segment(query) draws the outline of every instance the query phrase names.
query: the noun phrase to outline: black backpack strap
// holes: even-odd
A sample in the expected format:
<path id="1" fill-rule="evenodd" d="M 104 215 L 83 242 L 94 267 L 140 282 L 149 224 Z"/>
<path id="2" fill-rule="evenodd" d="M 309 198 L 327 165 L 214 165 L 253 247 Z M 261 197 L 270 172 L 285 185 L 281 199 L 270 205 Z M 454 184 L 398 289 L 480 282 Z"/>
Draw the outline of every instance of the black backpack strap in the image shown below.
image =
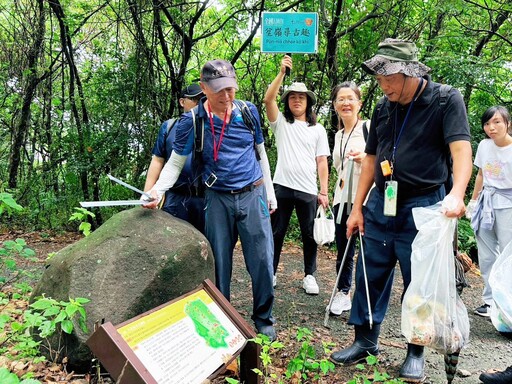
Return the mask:
<path id="1" fill-rule="evenodd" d="M 253 136 L 254 142 L 254 147 L 257 160 L 260 161 L 261 159 L 256 147 L 257 146 L 256 141 L 256 129 L 255 131 L 256 124 L 256 120 L 252 112 L 245 101 L 241 100 L 234 100 L 234 103 L 241 112 L 242 118 L 246 126 L 251 132 Z"/>
<path id="2" fill-rule="evenodd" d="M 203 150 L 204 140 L 204 119 L 200 119 L 200 124 L 198 117 L 198 108 L 196 105 L 191 111 L 191 115 L 193 123 L 194 131 L 194 159 L 201 157 L 200 153 L 201 154 Z"/>
<path id="3" fill-rule="evenodd" d="M 368 132 L 367 121 L 364 121 L 362 128 L 363 132 L 363 136 L 365 141 L 366 142 L 368 138 Z"/>
<path id="4" fill-rule="evenodd" d="M 444 117 L 445 110 L 449 96 L 449 94 L 453 87 L 451 85 L 441 84 L 439 90 L 439 104 L 441 111 Z M 449 193 L 453 185 L 452 164 L 453 163 L 449 146 L 447 146 L 446 151 L 446 160 L 448 171 L 448 178 L 444 184 L 446 193 Z"/>
<path id="5" fill-rule="evenodd" d="M 450 85 L 442 84 L 439 89 L 439 104 L 441 107 L 443 113 L 444 113 L 444 109 L 447 103 L 448 98 L 450 92 L 453 87 Z"/>

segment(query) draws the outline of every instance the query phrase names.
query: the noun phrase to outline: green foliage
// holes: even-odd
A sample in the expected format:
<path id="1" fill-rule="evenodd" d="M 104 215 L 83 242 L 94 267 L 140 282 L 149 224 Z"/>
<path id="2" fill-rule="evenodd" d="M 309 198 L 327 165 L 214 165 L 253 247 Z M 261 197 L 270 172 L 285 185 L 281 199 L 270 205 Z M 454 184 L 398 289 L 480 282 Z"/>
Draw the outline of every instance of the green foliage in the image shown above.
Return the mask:
<path id="1" fill-rule="evenodd" d="M 88 333 L 86 322 L 86 312 L 83 305 L 90 301 L 84 298 L 71 299 L 68 301 L 59 301 L 49 298 L 43 297 L 30 304 L 29 308 L 22 312 L 14 311 L 8 314 L 2 314 L 0 317 L 0 331 L 2 331 L 0 338 L 0 345 L 3 348 L 10 346 L 13 350 L 17 351 L 17 357 L 29 358 L 37 360 L 41 360 L 44 358 L 39 357 L 41 343 L 60 330 L 65 333 L 71 334 L 75 327 L 74 322 L 76 322 L 83 333 Z M 50 351 L 50 355 L 56 358 L 60 355 L 60 351 Z M 33 333 L 40 337 L 41 341 L 34 340 L 32 336 Z M 4 352 L 9 357 L 9 350 L 5 349 Z"/>
<path id="2" fill-rule="evenodd" d="M 399 384 L 404 383 L 402 380 L 398 379 L 391 378 L 389 374 L 379 369 L 377 356 L 369 355 L 366 359 L 366 364 L 357 364 L 356 368 L 362 372 L 360 373 L 356 373 L 353 378 L 346 383 L 348 384 L 365 384 L 376 383 Z"/>
<path id="3" fill-rule="evenodd" d="M 335 365 L 326 358 L 318 358 L 316 349 L 312 343 L 313 339 L 312 332 L 306 328 L 298 328 L 296 336 L 296 340 L 300 343 L 300 347 L 296 354 L 289 362 L 283 378 L 292 379 L 298 384 L 307 382 L 310 379 L 317 380 L 331 372 L 334 372 Z M 262 370 L 256 368 L 252 370 L 263 378 L 265 383 L 285 383 L 284 379 L 273 371 L 273 358 L 277 352 L 285 347 L 282 343 L 276 340 L 271 342 L 267 336 L 259 334 L 256 338 L 249 340 L 261 346 L 260 358 L 262 366 Z M 322 342 L 322 351 L 323 355 L 329 355 L 332 344 Z"/>
<path id="4" fill-rule="evenodd" d="M 470 255 L 472 249 L 476 249 L 477 247 L 475 235 L 471 225 L 470 221 L 464 217 L 458 221 L 458 228 L 457 232 L 458 238 L 458 245 L 459 251 Z"/>
<path id="5" fill-rule="evenodd" d="M 37 380 L 31 379 L 20 379 L 16 374 L 12 373 L 6 368 L 0 368 L 0 383 L 5 384 L 41 384 L 41 382 Z"/>
<path id="6" fill-rule="evenodd" d="M 16 202 L 13 197 L 12 194 L 5 192 L 0 192 L 0 215 L 1 217 L 5 211 L 9 217 L 12 213 L 16 211 L 17 212 L 22 211 L 23 207 Z"/>
<path id="7" fill-rule="evenodd" d="M 83 232 L 83 233 L 86 237 L 91 234 L 91 225 L 87 220 L 88 217 L 95 218 L 95 214 L 91 212 L 84 208 L 75 208 L 75 212 L 73 213 L 69 219 L 69 221 L 76 221 L 80 222 L 79 228 L 78 229 Z"/>
<path id="8" fill-rule="evenodd" d="M 0 352 L 6 356 L 10 356 L 11 349 L 16 351 L 16 358 L 29 358 L 35 361 L 44 360 L 40 355 L 40 347 L 42 342 L 60 330 L 68 335 L 74 331 L 75 321 L 82 332 L 87 333 L 85 304 L 90 301 L 84 298 L 70 299 L 66 301 L 58 301 L 47 297 L 38 298 L 24 311 L 20 310 L 16 304 L 9 304 L 13 300 L 28 301 L 32 288 L 26 281 L 17 281 L 21 277 L 28 274 L 18 266 L 20 260 L 27 260 L 36 261 L 35 252 L 28 247 L 24 238 L 13 240 L 6 240 L 0 248 L 0 303 L 3 307 L 0 317 Z M 0 383 L 11 382 L 13 378 L 9 371 L 0 371 Z M 50 355 L 57 357 L 61 351 L 50 351 Z M 36 334 L 42 341 L 35 341 L 31 334 Z M 25 383 L 38 382 L 27 379 L 21 382 Z"/>
<path id="9" fill-rule="evenodd" d="M 316 380 L 334 370 L 335 367 L 333 363 L 326 358 L 318 359 L 316 350 L 312 344 L 313 339 L 312 332 L 306 328 L 299 328 L 296 337 L 297 341 L 301 342 L 301 346 L 295 357 L 288 363 L 287 370 L 285 374 L 286 378 L 290 378 L 299 371 L 301 379 L 299 379 L 298 383 L 304 382 L 301 380 L 306 380 L 311 377 Z M 329 344 L 322 341 L 323 354 L 328 356 L 331 352 L 330 348 L 335 344 Z"/>
<path id="10" fill-rule="evenodd" d="M 238 96 L 254 102 L 261 113 L 264 130 L 268 127 L 262 101 L 267 87 L 278 71 L 281 55 L 264 54 L 260 50 L 260 3 L 223 0 L 202 4 L 187 0 L 173 6 L 166 2 L 118 2 L 115 9 L 84 1 L 61 1 L 61 13 L 55 15 L 46 1 L 42 11 L 27 2 L 0 1 L 2 28 L 0 32 L 0 50 L 3 54 L 0 64 L 0 117 L 1 125 L 0 180 L 9 180 L 22 198 L 18 202 L 25 208 L 13 224 L 26 228 L 67 229 L 76 202 L 85 199 L 115 200 L 121 193 L 105 182 L 104 176 L 110 172 L 135 185 L 142 185 L 159 125 L 166 119 L 179 114 L 179 91 L 184 84 L 198 80 L 200 68 L 207 59 L 222 58 L 234 61 L 239 87 Z M 369 117 L 375 102 L 382 94 L 374 79 L 362 70 L 360 64 L 374 52 L 380 40 L 386 37 L 408 38 L 418 43 L 420 59 L 432 68 L 432 80 L 452 84 L 461 91 L 466 102 L 475 142 L 479 141 L 479 117 L 485 108 L 498 103 L 510 107 L 512 98 L 510 57 L 512 53 L 512 27 L 506 16 L 512 11 L 508 2 L 451 0 L 447 2 L 352 0 L 316 3 L 310 0 L 297 3 L 286 1 L 265 1 L 265 11 L 316 11 L 319 15 L 318 53 L 309 55 L 295 54 L 292 74 L 286 81 L 303 81 L 318 94 L 318 102 L 315 108 L 321 122 L 329 121 L 329 93 L 335 84 L 350 79 L 361 85 L 364 94 L 362 116 Z M 95 224 L 99 224 L 121 208 L 102 208 L 96 211 Z M 72 55 L 56 74 L 54 65 L 65 50 Z M 37 28 L 26 30 L 26 20 L 33 26 L 43 25 L 42 39 L 38 40 Z M 299 239 L 296 223 L 292 220 L 289 239 Z M 0 211 L 8 207 L 9 215 L 14 208 L 0 196 Z M 65 31 L 55 27 L 60 22 L 67 27 Z M 19 162 L 16 172 L 11 171 L 15 162 Z M 56 24 L 48 23 L 49 17 L 55 18 Z M 15 142 L 15 136 L 23 138 L 21 143 Z M 70 44 L 64 51 L 62 41 Z M 23 108 L 30 104 L 29 115 Z M 27 58 L 34 51 L 35 57 Z"/>
<path id="11" fill-rule="evenodd" d="M 24 270 L 19 268 L 18 267 L 19 258 L 34 261 L 38 259 L 35 257 L 35 253 L 32 249 L 28 248 L 25 239 L 17 239 L 15 240 L 6 240 L 0 248 L 0 288 L 3 288 L 7 284 L 16 280 L 29 273 Z"/>
<path id="12" fill-rule="evenodd" d="M 274 356 L 276 352 L 284 348 L 284 345 L 280 342 L 276 340 L 271 342 L 267 335 L 260 334 L 255 338 L 248 340 L 261 346 L 260 358 L 263 370 L 256 368 L 252 369 L 259 376 L 264 379 L 264 384 L 269 383 L 273 380 L 277 379 L 277 374 L 272 371 L 272 356 Z M 279 380 L 279 384 L 283 381 Z"/>

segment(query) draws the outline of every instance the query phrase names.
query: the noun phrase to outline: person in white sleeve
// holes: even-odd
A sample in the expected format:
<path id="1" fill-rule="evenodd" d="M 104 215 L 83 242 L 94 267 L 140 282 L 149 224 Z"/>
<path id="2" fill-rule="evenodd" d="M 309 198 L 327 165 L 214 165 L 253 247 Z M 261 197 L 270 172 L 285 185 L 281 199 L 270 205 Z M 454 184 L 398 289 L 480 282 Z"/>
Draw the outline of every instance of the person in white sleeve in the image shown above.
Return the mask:
<path id="1" fill-rule="evenodd" d="M 511 123 L 509 111 L 504 106 L 495 106 L 490 108 L 482 115 L 481 122 L 487 138 L 480 142 L 475 157 L 474 163 L 478 169 L 471 201 L 468 205 L 466 215 L 471 218 L 471 224 L 476 236 L 478 251 L 478 261 L 484 283 L 484 287 L 482 296 L 483 304 L 474 310 L 475 314 L 484 317 L 490 317 L 490 307 L 493 301 L 492 296 L 492 290 L 489 284 L 489 276 L 493 265 L 500 253 L 512 239 L 512 137 L 510 133 Z"/>
<path id="2" fill-rule="evenodd" d="M 364 151 L 370 122 L 359 117 L 359 113 L 362 105 L 361 98 L 361 92 L 357 84 L 352 81 L 346 81 L 336 86 L 333 90 L 331 98 L 335 112 L 338 118 L 338 130 L 335 136 L 334 148 L 332 153 L 333 165 L 336 170 L 338 177 L 334 188 L 333 209 L 336 220 L 335 230 L 337 250 L 336 273 L 338 274 L 348 242 L 346 235 L 347 223 L 349 213 L 347 201 L 353 202 L 355 198 L 360 174 L 362 161 L 366 155 Z M 330 313 L 334 315 L 341 315 L 343 311 L 349 311 L 351 307 L 350 289 L 352 284 L 352 277 L 356 239 L 350 242 L 350 247 L 344 262 L 337 287 L 338 291 L 331 302 Z M 347 173 L 349 158 L 354 160 L 351 196 L 348 196 L 348 177 Z"/>

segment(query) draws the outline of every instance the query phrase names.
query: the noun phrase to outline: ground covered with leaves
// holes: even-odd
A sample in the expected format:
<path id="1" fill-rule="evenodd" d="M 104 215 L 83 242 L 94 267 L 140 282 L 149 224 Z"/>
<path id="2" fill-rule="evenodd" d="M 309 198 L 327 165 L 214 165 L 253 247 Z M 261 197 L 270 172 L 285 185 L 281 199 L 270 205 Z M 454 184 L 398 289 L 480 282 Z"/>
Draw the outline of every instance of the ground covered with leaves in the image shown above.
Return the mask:
<path id="1" fill-rule="evenodd" d="M 405 341 L 400 332 L 400 312 L 401 278 L 397 272 L 389 310 L 382 327 L 380 340 L 381 352 L 374 367 L 337 366 L 326 375 L 321 374 L 321 368 L 329 369 L 327 361 L 329 351 L 349 346 L 353 339 L 353 328 L 347 324 L 348 314 L 329 318 L 329 328 L 324 327 L 325 308 L 331 295 L 335 278 L 334 268 L 336 255 L 333 250 L 323 247 L 319 249 L 317 277 L 321 293 L 316 296 L 306 295 L 302 289 L 303 267 L 302 251 L 299 246 L 288 244 L 283 251 L 275 295 L 274 313 L 279 342 L 276 348 L 268 348 L 263 376 L 268 382 L 277 383 L 279 378 L 284 383 L 314 382 L 326 384 L 345 383 L 357 376 L 373 378 L 375 366 L 382 375 L 390 377 L 389 382 L 395 377 L 405 356 Z M 471 328 L 470 344 L 461 351 L 457 376 L 454 383 L 479 383 L 478 376 L 483 371 L 494 369 L 503 369 L 512 363 L 512 342 L 497 332 L 489 321 L 473 314 L 473 309 L 481 304 L 482 283 L 477 269 L 466 273 L 470 285 L 461 295 L 468 309 Z M 69 371 L 65 364 L 56 364 L 46 361 L 30 361 L 16 358 L 16 351 L 9 351 L 14 358 L 0 357 L 0 368 L 6 367 L 20 377 L 31 371 L 33 378 L 45 383 L 68 383 L 81 384 L 102 382 L 113 383 L 112 379 L 104 372 L 100 377 L 97 371 L 78 374 Z M 36 251 L 36 259 L 20 266 L 35 273 L 29 284 L 35 284 L 43 269 L 48 255 L 80 239 L 80 235 L 73 233 L 32 233 L 8 232 L 0 235 L 1 242 L 18 238 L 25 239 L 29 247 Z M 232 284 L 232 304 L 251 325 L 252 300 L 249 277 L 245 269 L 240 247 L 236 248 Z M 428 350 L 426 354 L 426 383 L 446 383 L 443 357 L 434 351 Z M 287 378 L 292 365 L 307 361 L 305 350 L 309 356 L 309 368 L 305 373 L 306 380 L 296 373 Z M 20 312 L 28 306 L 27 300 L 10 300 L 10 305 Z M 238 379 L 235 373 L 229 372 L 213 381 L 219 383 Z M 9 308 L 2 307 L 2 312 Z"/>

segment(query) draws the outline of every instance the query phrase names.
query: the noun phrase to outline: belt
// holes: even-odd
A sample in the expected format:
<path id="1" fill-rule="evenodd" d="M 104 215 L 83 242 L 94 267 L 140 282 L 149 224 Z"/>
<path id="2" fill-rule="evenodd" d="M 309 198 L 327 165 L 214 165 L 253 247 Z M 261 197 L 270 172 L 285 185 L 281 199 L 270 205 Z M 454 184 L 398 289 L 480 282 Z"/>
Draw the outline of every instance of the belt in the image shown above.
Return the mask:
<path id="1" fill-rule="evenodd" d="M 239 189 L 231 190 L 216 190 L 216 192 L 228 194 L 238 194 L 252 191 L 257 187 L 263 184 L 264 183 L 264 179 L 260 179 L 255 182 L 247 185 Z"/>
<path id="2" fill-rule="evenodd" d="M 441 186 L 441 184 L 438 184 L 430 186 L 421 188 L 416 188 L 400 189 L 400 185 L 399 184 L 398 191 L 398 199 L 417 197 L 424 196 L 434 192 L 438 190 Z"/>
<path id="3" fill-rule="evenodd" d="M 442 186 L 442 184 L 438 184 L 426 187 L 420 188 L 412 188 L 414 187 L 404 188 L 405 187 L 400 188 L 400 184 L 399 184 L 397 196 L 399 200 L 404 199 L 423 196 L 427 195 L 436 191 Z M 378 187 L 379 192 L 383 194 L 385 192 Z"/>

